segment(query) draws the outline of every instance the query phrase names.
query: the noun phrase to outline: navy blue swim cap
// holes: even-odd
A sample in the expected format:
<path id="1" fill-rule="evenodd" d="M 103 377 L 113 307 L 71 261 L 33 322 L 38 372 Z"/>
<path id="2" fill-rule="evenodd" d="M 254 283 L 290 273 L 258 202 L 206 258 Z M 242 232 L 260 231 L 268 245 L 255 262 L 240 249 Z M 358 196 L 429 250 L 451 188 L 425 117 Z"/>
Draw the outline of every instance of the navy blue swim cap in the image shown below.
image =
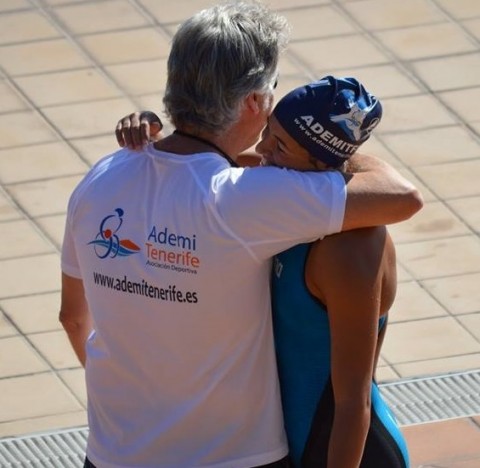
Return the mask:
<path id="1" fill-rule="evenodd" d="M 274 115 L 285 130 L 303 147 L 314 157 L 333 168 L 338 168 L 355 153 L 359 146 L 369 138 L 370 134 L 380 121 L 382 114 L 382 107 L 380 101 L 366 90 L 363 85 L 354 78 L 348 77 L 337 78 L 332 76 L 327 76 L 319 80 L 293 90 L 280 100 L 273 111 Z"/>

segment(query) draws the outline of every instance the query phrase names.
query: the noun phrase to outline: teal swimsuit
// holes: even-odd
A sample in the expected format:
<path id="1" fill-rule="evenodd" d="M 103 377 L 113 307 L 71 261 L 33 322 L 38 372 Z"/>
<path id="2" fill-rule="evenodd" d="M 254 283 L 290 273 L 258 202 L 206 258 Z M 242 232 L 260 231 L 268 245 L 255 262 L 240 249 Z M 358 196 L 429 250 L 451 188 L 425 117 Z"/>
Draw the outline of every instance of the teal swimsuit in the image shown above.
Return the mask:
<path id="1" fill-rule="evenodd" d="M 306 260 L 311 244 L 302 244 L 279 254 L 274 261 L 272 280 L 273 318 L 278 365 L 286 430 L 292 459 L 296 467 L 320 468 L 327 466 L 328 442 L 333 420 L 334 408 L 334 399 L 331 378 L 330 337 L 328 316 L 325 307 L 310 294 L 305 284 L 304 273 Z M 371 423 L 360 468 L 407 468 L 409 464 L 407 446 L 391 412 L 381 397 L 377 384 L 372 380 L 371 399 Z M 385 320 L 381 319 L 380 328 L 385 324 Z"/>

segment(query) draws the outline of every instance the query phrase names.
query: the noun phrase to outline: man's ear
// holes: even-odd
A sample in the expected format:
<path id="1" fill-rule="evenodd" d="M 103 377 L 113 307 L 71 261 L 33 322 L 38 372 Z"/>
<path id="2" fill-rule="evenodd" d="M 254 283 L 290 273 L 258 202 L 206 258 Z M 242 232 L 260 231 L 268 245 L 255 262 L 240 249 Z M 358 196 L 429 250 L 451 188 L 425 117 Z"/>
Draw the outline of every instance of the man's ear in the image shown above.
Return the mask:
<path id="1" fill-rule="evenodd" d="M 246 101 L 246 106 L 250 111 L 256 115 L 260 113 L 261 107 L 261 100 L 260 102 L 261 97 L 258 93 L 254 92 L 252 92 L 247 96 Z"/>

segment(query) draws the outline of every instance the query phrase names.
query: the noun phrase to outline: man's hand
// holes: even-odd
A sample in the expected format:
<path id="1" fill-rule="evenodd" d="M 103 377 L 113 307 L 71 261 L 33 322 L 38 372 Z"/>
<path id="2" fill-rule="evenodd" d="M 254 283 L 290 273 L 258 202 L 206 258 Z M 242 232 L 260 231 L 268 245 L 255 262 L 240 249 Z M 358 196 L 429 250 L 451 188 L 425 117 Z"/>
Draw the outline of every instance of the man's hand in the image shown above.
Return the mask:
<path id="1" fill-rule="evenodd" d="M 154 113 L 150 111 L 144 111 L 140 112 L 136 112 L 122 118 L 117 124 L 115 131 L 117 142 L 122 147 L 127 147 L 134 150 L 139 150 L 146 144 L 151 141 L 157 141 L 161 138 L 160 133 L 163 127 L 163 125 L 159 117 Z"/>

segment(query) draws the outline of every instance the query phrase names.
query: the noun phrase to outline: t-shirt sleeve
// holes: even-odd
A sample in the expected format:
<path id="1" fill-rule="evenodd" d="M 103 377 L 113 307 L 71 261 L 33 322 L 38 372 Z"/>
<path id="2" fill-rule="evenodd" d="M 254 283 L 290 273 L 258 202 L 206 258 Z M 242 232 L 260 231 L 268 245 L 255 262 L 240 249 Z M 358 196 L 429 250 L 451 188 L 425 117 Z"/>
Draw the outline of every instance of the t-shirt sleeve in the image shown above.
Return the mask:
<path id="1" fill-rule="evenodd" d="M 81 273 L 76 251 L 73 233 L 74 231 L 72 224 L 73 212 L 73 208 L 75 196 L 75 191 L 69 201 L 64 235 L 61 254 L 61 268 L 62 272 L 72 277 L 81 278 Z"/>
<path id="2" fill-rule="evenodd" d="M 302 172 L 271 167 L 224 171 L 214 182 L 213 189 L 216 208 L 230 230 L 259 258 L 267 258 L 294 245 L 305 242 L 309 242 L 340 231 L 343 223 L 346 199 L 346 185 L 343 176 L 337 171 L 315 172 Z"/>

